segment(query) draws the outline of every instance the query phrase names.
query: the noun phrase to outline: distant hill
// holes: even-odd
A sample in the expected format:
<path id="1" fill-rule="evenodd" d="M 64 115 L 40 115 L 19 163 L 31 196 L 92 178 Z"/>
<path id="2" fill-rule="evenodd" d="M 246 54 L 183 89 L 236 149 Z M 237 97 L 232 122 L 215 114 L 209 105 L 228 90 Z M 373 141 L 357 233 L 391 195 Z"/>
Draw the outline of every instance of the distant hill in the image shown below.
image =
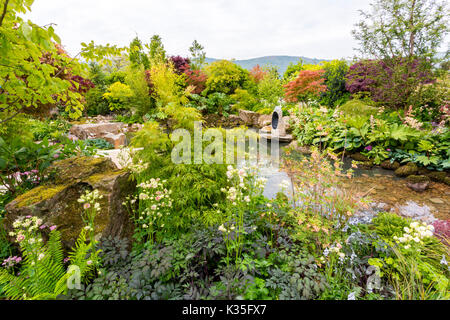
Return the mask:
<path id="1" fill-rule="evenodd" d="M 302 58 L 305 64 L 317 64 L 323 61 L 328 61 L 323 59 L 310 58 L 297 56 L 266 56 L 262 57 L 244 60 L 234 60 L 233 62 L 248 70 L 252 69 L 255 66 L 259 64 L 261 67 L 269 64 L 274 66 L 278 68 L 280 75 L 283 75 L 287 68 L 290 63 L 297 63 Z M 206 58 L 204 62 L 210 63 L 219 60 L 219 59 L 210 58 Z"/>

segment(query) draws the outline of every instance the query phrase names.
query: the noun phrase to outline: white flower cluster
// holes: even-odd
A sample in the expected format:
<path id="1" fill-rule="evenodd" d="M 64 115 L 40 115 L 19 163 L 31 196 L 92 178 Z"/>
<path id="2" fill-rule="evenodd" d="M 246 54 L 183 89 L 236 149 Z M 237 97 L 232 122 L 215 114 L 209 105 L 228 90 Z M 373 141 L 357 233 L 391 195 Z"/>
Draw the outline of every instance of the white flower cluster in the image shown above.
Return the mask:
<path id="1" fill-rule="evenodd" d="M 169 210 L 172 206 L 172 199 L 171 197 L 172 191 L 165 188 L 164 185 L 166 182 L 166 180 L 161 181 L 159 178 L 155 179 L 153 178 L 148 181 L 142 183 L 138 185 L 140 192 L 138 197 L 141 201 L 145 202 L 145 209 L 140 211 L 139 218 L 141 224 L 144 229 L 146 229 L 155 224 L 158 219 L 170 214 L 170 210 Z M 163 223 L 160 227 L 164 227 Z"/>
<path id="2" fill-rule="evenodd" d="M 36 262 L 43 259 L 45 256 L 45 250 L 43 250 L 43 240 L 41 235 L 39 231 L 48 228 L 52 231 L 56 229 L 56 226 L 47 227 L 39 217 L 33 216 L 27 215 L 29 216 L 21 217 L 17 218 L 13 223 L 14 231 L 8 234 L 12 237 L 16 237 L 16 240 L 19 244 L 25 251 L 23 251 L 23 255 L 30 255 L 32 260 L 30 265 L 35 265 Z M 18 260 L 16 256 L 16 262 L 19 262 L 23 259 Z"/>
<path id="3" fill-rule="evenodd" d="M 97 201 L 103 198 L 103 194 L 102 196 L 97 189 L 91 192 L 87 190 L 85 194 L 80 196 L 80 198 L 76 201 L 83 204 L 83 208 L 86 210 L 92 208 L 93 208 L 97 211 L 100 211 L 101 209 L 100 205 Z"/>
<path id="4" fill-rule="evenodd" d="M 433 237 L 434 228 L 432 225 L 428 225 L 424 222 L 421 223 L 417 222 L 412 222 L 409 227 L 404 227 L 405 233 L 400 237 L 394 236 L 393 238 L 399 243 L 405 244 L 404 248 L 408 250 L 411 246 L 411 243 L 423 243 L 422 240 L 429 237 Z"/>
<path id="5" fill-rule="evenodd" d="M 145 164 L 141 158 L 137 163 L 132 163 L 128 165 L 128 169 L 135 174 L 139 174 L 146 170 L 147 169 L 149 165 L 146 162 Z"/>
<path id="6" fill-rule="evenodd" d="M 235 206 L 239 203 L 245 202 L 246 203 L 251 203 L 251 197 L 256 195 L 262 193 L 264 187 L 267 181 L 267 179 L 263 177 L 258 177 L 258 167 L 256 166 L 243 167 L 238 169 L 233 167 L 230 164 L 227 168 L 227 174 L 228 182 L 233 185 L 227 189 L 222 187 L 221 191 L 227 193 L 227 199 Z"/>
<path id="7" fill-rule="evenodd" d="M 283 180 L 279 185 L 280 188 L 284 191 L 288 190 L 290 187 L 290 182 L 287 180 Z"/>
<path id="8" fill-rule="evenodd" d="M 8 236 L 16 237 L 16 241 L 20 243 L 21 242 L 27 239 L 28 243 L 31 244 L 42 241 L 42 239 L 37 239 L 34 234 L 39 230 L 42 225 L 43 221 L 39 218 L 35 216 L 27 216 L 25 217 L 20 217 L 15 220 L 13 224 L 14 231 L 10 232 Z"/>
<path id="9" fill-rule="evenodd" d="M 233 225 L 229 228 L 226 228 L 223 224 L 219 226 L 218 230 L 222 232 L 223 233 L 229 234 L 230 233 L 235 230 L 235 227 Z"/>
<path id="10" fill-rule="evenodd" d="M 345 259 L 346 255 L 344 252 L 341 252 L 342 246 L 340 243 L 335 243 L 337 244 L 330 246 L 332 247 L 326 248 L 323 252 L 324 256 L 327 257 L 331 254 L 334 253 L 338 255 L 341 262 Z"/>

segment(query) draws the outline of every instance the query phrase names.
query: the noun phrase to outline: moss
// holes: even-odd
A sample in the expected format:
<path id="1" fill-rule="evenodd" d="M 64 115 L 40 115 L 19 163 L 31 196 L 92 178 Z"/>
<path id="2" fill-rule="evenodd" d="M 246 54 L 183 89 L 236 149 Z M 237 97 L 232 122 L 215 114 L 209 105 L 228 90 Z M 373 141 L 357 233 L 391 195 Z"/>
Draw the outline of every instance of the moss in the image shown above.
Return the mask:
<path id="1" fill-rule="evenodd" d="M 441 182 L 445 183 L 445 181 L 447 177 L 447 173 L 446 172 L 442 172 L 434 171 L 436 172 L 431 172 L 426 175 L 431 178 L 434 181 Z"/>
<path id="2" fill-rule="evenodd" d="M 412 163 L 409 163 L 404 166 L 399 167 L 395 172 L 396 175 L 402 177 L 406 177 L 411 175 L 415 175 L 418 171 L 418 168 L 416 164 Z"/>
<path id="3" fill-rule="evenodd" d="M 55 195 L 65 189 L 67 187 L 64 185 L 60 185 L 56 186 L 40 186 L 31 190 L 15 199 L 17 203 L 17 207 L 19 208 L 27 206 L 46 200 L 51 199 Z"/>
<path id="4" fill-rule="evenodd" d="M 450 177 L 446 177 L 444 180 L 444 182 L 445 184 L 450 186 Z"/>
<path id="5" fill-rule="evenodd" d="M 98 173 L 116 170 L 115 166 L 109 158 L 81 157 L 75 157 L 63 160 L 54 163 L 48 170 L 49 174 L 54 174 L 54 184 L 62 184 L 69 180 L 71 181 L 79 179 L 83 179 L 91 176 Z"/>
<path id="6" fill-rule="evenodd" d="M 373 161 L 369 160 L 370 161 L 364 161 L 358 162 L 358 167 L 360 167 L 364 169 L 371 169 L 374 165 Z"/>
<path id="7" fill-rule="evenodd" d="M 409 182 L 414 183 L 430 182 L 430 178 L 426 176 L 416 175 L 411 175 L 406 178 Z"/>
<path id="8" fill-rule="evenodd" d="M 354 160 L 357 161 L 362 161 L 364 162 L 369 161 L 369 158 L 366 156 L 358 152 L 359 153 L 355 153 L 349 156 Z"/>
<path id="9" fill-rule="evenodd" d="M 400 163 L 396 161 L 395 160 L 392 164 L 390 160 L 384 160 L 380 165 L 382 168 L 390 170 L 396 170 L 400 167 Z"/>
<path id="10" fill-rule="evenodd" d="M 95 185 L 101 181 L 102 181 L 110 177 L 112 177 L 116 176 L 120 174 L 126 173 L 126 170 L 117 170 L 113 171 L 109 171 L 97 174 L 95 174 L 84 180 L 91 185 Z"/>

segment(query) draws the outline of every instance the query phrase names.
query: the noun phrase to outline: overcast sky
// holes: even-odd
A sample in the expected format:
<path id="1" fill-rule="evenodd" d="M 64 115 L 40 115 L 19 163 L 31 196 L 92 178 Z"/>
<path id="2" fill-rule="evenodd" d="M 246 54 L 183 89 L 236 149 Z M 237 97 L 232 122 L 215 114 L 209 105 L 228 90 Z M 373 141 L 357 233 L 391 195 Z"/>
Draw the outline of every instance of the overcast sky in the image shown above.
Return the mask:
<path id="1" fill-rule="evenodd" d="M 154 33 L 162 37 L 165 48 L 169 54 L 187 56 L 189 47 L 194 39 L 204 46 L 208 57 L 231 59 L 245 59 L 269 55 L 288 55 L 327 59 L 352 57 L 354 53 L 353 48 L 357 45 L 350 34 L 353 26 L 359 19 L 358 9 L 368 9 L 369 0 L 181 0 L 36 0 L 32 7 L 32 12 L 26 16 L 38 25 L 57 24 L 55 28 L 65 47 L 72 55 L 79 52 L 81 42 L 89 42 L 93 40 L 99 44 L 126 45 L 137 35 L 146 43 Z"/>

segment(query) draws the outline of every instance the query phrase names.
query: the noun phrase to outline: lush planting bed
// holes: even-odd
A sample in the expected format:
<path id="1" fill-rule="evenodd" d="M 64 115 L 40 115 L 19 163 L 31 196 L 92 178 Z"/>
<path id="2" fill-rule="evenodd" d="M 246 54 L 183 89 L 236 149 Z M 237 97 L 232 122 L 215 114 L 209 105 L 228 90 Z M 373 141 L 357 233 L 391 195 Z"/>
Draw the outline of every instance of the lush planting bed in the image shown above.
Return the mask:
<path id="1" fill-rule="evenodd" d="M 43 27 L 24 21 L 19 14 L 29 11 L 31 0 L 0 1 L 0 83 L 0 299 L 119 299 L 142 300 L 180 299 L 313 300 L 450 299 L 449 220 L 436 220 L 429 224 L 384 211 L 359 194 L 346 191 L 358 166 L 392 168 L 397 176 L 407 177 L 415 189 L 424 192 L 430 179 L 439 182 L 439 192 L 448 197 L 450 153 L 448 61 L 434 61 L 437 47 L 447 29 L 440 5 L 433 12 L 434 22 L 423 29 L 425 17 L 412 10 L 419 25 L 390 32 L 399 47 L 393 52 L 372 52 L 385 29 L 368 28 L 362 21 L 355 36 L 373 59 L 327 61 L 316 65 L 291 64 L 282 76 L 274 66 L 256 66 L 249 71 L 226 59 L 206 64 L 204 48 L 194 40 L 189 58 L 167 55 L 160 37 L 155 34 L 147 45 L 136 37 L 128 46 L 82 44 L 81 58 L 68 56 L 51 24 Z M 173 159 L 175 129 L 192 138 L 182 153 L 196 156 L 194 123 L 201 121 L 224 136 L 227 128 L 244 124 L 264 127 L 275 107 L 282 107 L 280 122 L 288 118 L 290 130 L 298 147 L 310 146 L 310 154 L 295 160 L 294 187 L 283 181 L 275 198 L 269 199 L 262 195 L 267 182 L 257 166 L 212 163 L 178 164 Z M 404 47 L 397 40 L 415 30 L 430 41 Z M 348 171 L 343 169 L 342 157 L 350 156 L 357 161 Z M 114 151 L 121 168 L 108 159 L 97 156 Z M 439 198 L 434 200 L 446 211 L 448 203 Z M 202 148 L 210 146 L 206 138 L 201 141 Z M 214 151 L 220 161 L 227 158 Z"/>

